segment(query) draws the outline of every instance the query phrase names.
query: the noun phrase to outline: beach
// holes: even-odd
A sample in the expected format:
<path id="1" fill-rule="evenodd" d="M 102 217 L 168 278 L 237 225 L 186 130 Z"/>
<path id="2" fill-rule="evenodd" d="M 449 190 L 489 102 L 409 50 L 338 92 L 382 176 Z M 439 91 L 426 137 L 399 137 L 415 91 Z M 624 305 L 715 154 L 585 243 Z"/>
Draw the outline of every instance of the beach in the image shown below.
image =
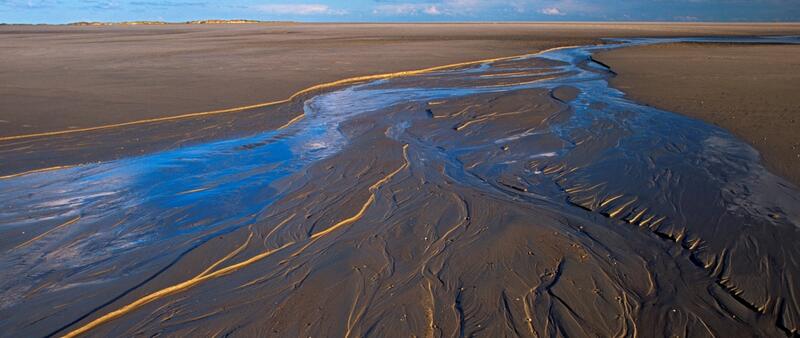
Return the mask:
<path id="1" fill-rule="evenodd" d="M 798 33 L 800 26 L 793 24 L 601 24 L 597 23 L 467 24 L 275 24 L 67 26 L 1 26 L 0 71 L 0 139 L 42 133 L 124 123 L 240 107 L 284 99 L 296 92 L 314 85 L 357 76 L 397 72 L 492 58 L 527 54 L 556 47 L 601 43 L 601 38 L 643 36 L 772 35 Z M 131 128 L 106 134 L 59 140 L 62 147 L 73 143 L 97 145 L 78 152 L 37 152 L 35 156 L 26 159 L 3 157 L 0 176 L 45 168 L 112 159 L 176 147 L 185 144 L 279 127 L 298 115 L 296 110 L 285 112 L 268 112 L 270 118 L 254 123 L 237 123 L 247 117 L 210 115 L 167 128 L 150 125 L 142 129 Z M 21 143 L 3 142 L 2 155 L 37 144 L 34 138 Z"/>
<path id="2" fill-rule="evenodd" d="M 701 115 L 706 104 L 740 113 L 759 110 L 758 122 L 789 118 L 794 102 L 784 87 L 795 82 L 797 37 L 758 37 L 798 33 L 800 25 L 734 24 L 563 24 L 290 24 L 0 27 L 3 66 L 3 121 L 0 154 L 0 332 L 15 336 L 426 336 L 792 336 L 800 332 L 799 274 L 800 192 L 780 166 L 784 153 L 774 162 L 753 138 L 714 115 Z M 755 130 L 791 139 L 784 122 L 761 124 Z"/>
<path id="3" fill-rule="evenodd" d="M 800 97 L 794 93 L 796 88 L 800 88 L 800 61 L 795 56 L 800 50 L 797 46 L 773 45 L 760 46 L 719 44 L 671 44 L 652 46 L 627 48 L 599 54 L 595 57 L 609 66 L 618 74 L 610 83 L 628 94 L 633 99 L 666 110 L 683 114 L 709 122 L 731 131 L 746 140 L 758 150 L 766 163 L 777 173 L 788 178 L 796 185 L 800 185 L 800 129 Z"/>

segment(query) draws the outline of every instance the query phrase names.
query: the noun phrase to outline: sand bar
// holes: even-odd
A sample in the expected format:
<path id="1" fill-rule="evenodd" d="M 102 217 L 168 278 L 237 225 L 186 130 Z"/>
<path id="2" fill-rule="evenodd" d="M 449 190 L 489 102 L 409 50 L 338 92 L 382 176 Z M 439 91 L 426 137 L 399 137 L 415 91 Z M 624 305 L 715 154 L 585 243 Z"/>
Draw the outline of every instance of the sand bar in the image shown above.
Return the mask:
<path id="1" fill-rule="evenodd" d="M 800 46 L 780 45 L 759 46 L 718 44 L 688 44 L 684 43 L 620 49 L 601 54 L 595 57 L 613 68 L 619 75 L 612 80 L 612 84 L 626 92 L 634 100 L 667 110 L 698 118 L 725 128 L 751 143 L 761 154 L 766 163 L 777 173 L 800 185 L 800 103 L 800 97 L 797 93 L 800 83 Z"/>

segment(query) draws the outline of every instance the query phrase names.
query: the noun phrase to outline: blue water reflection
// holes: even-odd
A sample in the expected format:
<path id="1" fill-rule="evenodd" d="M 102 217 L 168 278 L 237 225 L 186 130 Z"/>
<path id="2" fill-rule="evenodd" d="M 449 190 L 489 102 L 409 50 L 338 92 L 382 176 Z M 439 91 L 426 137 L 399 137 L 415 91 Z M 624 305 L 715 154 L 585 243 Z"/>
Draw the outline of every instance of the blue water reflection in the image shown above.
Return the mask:
<path id="1" fill-rule="evenodd" d="M 0 181 L 0 225 L 6 233 L 42 233 L 46 230 L 80 216 L 78 221 L 68 228 L 50 233 L 34 242 L 3 248 L 6 252 L 0 260 L 0 309 L 17 304 L 31 282 L 54 273 L 76 274 L 81 271 L 99 269 L 103 264 L 124 266 L 131 272 L 144 265 L 143 256 L 154 260 L 168 250 L 160 246 L 168 244 L 184 250 L 214 236 L 253 223 L 257 215 L 286 192 L 275 183 L 290 175 L 302 172 L 311 164 L 337 153 L 347 146 L 347 139 L 339 129 L 342 123 L 361 115 L 406 103 L 448 99 L 486 93 L 573 85 L 582 91 L 572 107 L 581 113 L 567 123 L 555 126 L 554 130 L 566 139 L 573 137 L 575 130 L 589 130 L 592 123 L 608 111 L 590 108 L 588 102 L 604 101 L 619 108 L 635 104 L 621 99 L 622 93 L 606 85 L 607 75 L 602 67 L 589 61 L 591 52 L 628 45 L 662 43 L 681 41 L 729 42 L 734 40 L 721 38 L 692 38 L 688 39 L 639 39 L 617 40 L 608 45 L 554 50 L 535 56 L 563 63 L 539 74 L 554 77 L 537 82 L 492 87 L 460 82 L 446 88 L 437 82 L 391 86 L 404 79 L 379 80 L 320 94 L 305 102 L 305 118 L 287 128 L 238 139 L 224 140 L 114 161 L 34 174 Z M 663 133 L 678 125 L 689 129 L 694 122 L 684 118 L 653 120 L 642 114 L 639 119 L 625 120 L 641 132 L 608 151 L 626 153 L 654 147 L 641 144 L 651 142 L 649 131 Z M 492 65 L 487 63 L 477 67 L 433 73 L 424 76 L 460 77 L 492 71 Z M 799 39 L 792 37 L 778 38 L 742 38 L 734 41 L 758 43 L 799 43 Z M 707 135 L 698 133 L 692 143 L 703 143 Z M 135 251 L 139 259 L 126 261 L 125 255 Z M 531 154 L 550 158 L 557 153 Z M 622 157 L 607 152 L 600 157 Z M 529 67 L 514 70 L 543 70 Z M 65 277 L 63 288 L 71 281 Z"/>

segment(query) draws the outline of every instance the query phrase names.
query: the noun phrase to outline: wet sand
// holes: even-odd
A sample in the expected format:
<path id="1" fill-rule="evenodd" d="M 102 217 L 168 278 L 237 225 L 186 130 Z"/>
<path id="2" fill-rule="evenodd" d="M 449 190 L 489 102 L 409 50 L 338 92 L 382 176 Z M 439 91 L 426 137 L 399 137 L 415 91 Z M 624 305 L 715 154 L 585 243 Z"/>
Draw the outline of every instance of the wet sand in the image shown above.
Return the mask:
<path id="1" fill-rule="evenodd" d="M 149 335 L 204 336 L 475 336 L 675 336 L 791 336 L 800 330 L 797 290 L 800 195 L 761 166 L 754 150 L 724 130 L 697 121 L 630 102 L 606 86 L 609 73 L 579 48 L 554 51 L 537 58 L 510 59 L 335 88 L 303 97 L 305 118 L 277 131 L 115 161 L 3 179 L 0 239 L 0 329 L 15 336 L 108 336 Z M 278 107 L 296 108 L 296 101 Z"/>
<path id="2" fill-rule="evenodd" d="M 140 156 L 0 179 L 0 331 L 15 336 L 427 336 L 791 336 L 800 331 L 800 304 L 797 300 L 800 246 L 800 193 L 764 168 L 752 148 L 726 131 L 689 118 L 636 104 L 607 87 L 608 71 L 588 58 L 589 48 L 562 49 L 535 57 L 496 60 L 387 79 L 343 84 L 301 94 L 284 103 L 224 114 L 76 133 L 10 140 L 0 150 L 11 162 L 44 166 L 54 154 L 57 161 L 93 161 L 101 153 L 127 154 L 136 148 Z"/>
<path id="3" fill-rule="evenodd" d="M 348 77 L 409 70 L 496 57 L 526 54 L 553 47 L 597 43 L 604 37 L 776 34 L 799 34 L 800 25 L 640 24 L 274 24 L 69 27 L 65 26 L 0 26 L 0 138 L 121 123 L 236 107 L 283 99 L 303 88 Z M 238 123 L 242 115 L 185 122 L 191 126 L 177 126 L 167 129 L 158 126 L 110 133 L 114 137 L 92 136 L 100 147 L 86 147 L 73 153 L 28 151 L 33 158 L 12 158 L 5 154 L 29 147 L 28 141 L 20 145 L 2 141 L 0 176 L 30 170 L 119 158 L 227 136 L 234 136 L 277 127 L 297 116 L 297 111 L 280 113 L 269 111 L 269 118 L 256 123 Z M 61 140 L 62 144 L 87 144 L 82 140 Z"/>
<path id="4" fill-rule="evenodd" d="M 621 49 L 599 54 L 595 57 L 608 65 L 619 74 L 612 81 L 613 85 L 624 91 L 633 99 L 656 107 L 701 119 L 728 129 L 754 146 L 772 170 L 786 177 L 800 187 L 800 104 L 800 96 L 796 93 L 800 83 L 800 46 L 773 45 L 765 46 L 714 44 L 670 44 Z"/>

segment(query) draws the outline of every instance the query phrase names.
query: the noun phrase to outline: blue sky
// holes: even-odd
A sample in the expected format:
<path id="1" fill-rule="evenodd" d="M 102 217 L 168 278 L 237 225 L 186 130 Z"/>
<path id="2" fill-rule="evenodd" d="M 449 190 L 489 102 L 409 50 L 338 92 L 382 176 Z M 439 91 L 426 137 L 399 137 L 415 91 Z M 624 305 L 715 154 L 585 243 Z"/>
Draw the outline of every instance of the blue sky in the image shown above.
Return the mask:
<path id="1" fill-rule="evenodd" d="M 117 21 L 140 20 L 184 21 L 200 19 L 254 19 L 261 20 L 374 22 L 381 21 L 405 22 L 492 21 L 800 21 L 800 0 L 355 0 L 343 1 L 321 0 L 238 0 L 222 1 L 200 0 L 0 0 L 0 22 L 13 23 L 63 23 L 79 21 Z"/>

